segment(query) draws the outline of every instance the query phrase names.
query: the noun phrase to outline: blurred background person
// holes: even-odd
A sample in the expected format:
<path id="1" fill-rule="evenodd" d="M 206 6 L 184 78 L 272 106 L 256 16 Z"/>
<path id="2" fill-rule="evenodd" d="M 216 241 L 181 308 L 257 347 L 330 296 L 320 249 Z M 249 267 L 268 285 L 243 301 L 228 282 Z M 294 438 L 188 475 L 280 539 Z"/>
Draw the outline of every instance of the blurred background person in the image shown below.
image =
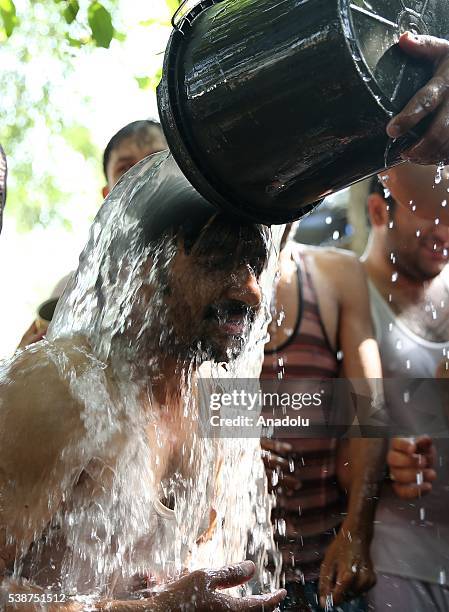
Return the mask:
<path id="1" fill-rule="evenodd" d="M 387 405 L 395 423 L 415 437 L 392 440 L 388 458 L 395 481 L 384 483 L 376 513 L 375 532 L 371 552 L 377 575 L 377 584 L 369 594 L 369 609 L 377 611 L 394 610 L 449 611 L 449 528 L 448 507 L 449 448 L 447 420 L 438 396 L 429 385 L 419 395 L 419 386 L 411 393 L 411 382 L 417 379 L 434 379 L 439 364 L 449 349 L 449 294 L 448 271 L 449 227 L 436 218 L 424 219 L 420 214 L 422 210 L 444 210 L 446 203 L 446 185 L 434 166 L 421 167 L 405 164 L 381 174 L 381 183 L 375 179 L 371 182 L 368 210 L 372 228 L 363 264 L 369 279 L 372 312 L 381 355 Z M 444 437 L 435 441 L 433 450 L 429 433 Z"/>
<path id="2" fill-rule="evenodd" d="M 102 166 L 106 183 L 101 191 L 104 199 L 120 179 L 127 171 L 140 161 L 152 154 L 167 149 L 167 144 L 160 124 L 157 120 L 147 119 L 132 122 L 120 129 L 109 141 L 104 151 Z M 20 341 L 18 348 L 23 348 L 28 345 L 41 340 L 45 335 L 58 299 L 62 294 L 72 273 L 69 273 L 59 280 L 52 292 L 49 300 L 45 301 L 38 309 L 38 316 L 26 331 Z"/>

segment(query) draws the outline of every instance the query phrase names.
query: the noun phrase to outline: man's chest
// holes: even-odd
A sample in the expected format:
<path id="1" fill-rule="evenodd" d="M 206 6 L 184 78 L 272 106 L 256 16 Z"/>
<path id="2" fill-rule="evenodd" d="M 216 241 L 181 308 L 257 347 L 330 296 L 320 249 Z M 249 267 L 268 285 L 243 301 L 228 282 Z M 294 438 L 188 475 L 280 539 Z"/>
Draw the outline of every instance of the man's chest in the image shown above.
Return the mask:
<path id="1" fill-rule="evenodd" d="M 405 292 L 398 291 L 388 294 L 388 301 L 391 308 L 401 322 L 416 335 L 430 342 L 444 342 L 449 341 L 449 292 L 445 283 L 441 279 L 436 279 L 429 286 L 424 288 L 418 295 L 409 295 Z"/>
<path id="2" fill-rule="evenodd" d="M 424 339 L 430 342 L 440 343 L 449 341 L 449 299 L 444 299 L 444 295 L 439 298 L 433 299 L 426 299 L 418 303 L 406 303 L 401 305 L 398 309 L 397 316 L 400 321 L 415 334 Z"/>

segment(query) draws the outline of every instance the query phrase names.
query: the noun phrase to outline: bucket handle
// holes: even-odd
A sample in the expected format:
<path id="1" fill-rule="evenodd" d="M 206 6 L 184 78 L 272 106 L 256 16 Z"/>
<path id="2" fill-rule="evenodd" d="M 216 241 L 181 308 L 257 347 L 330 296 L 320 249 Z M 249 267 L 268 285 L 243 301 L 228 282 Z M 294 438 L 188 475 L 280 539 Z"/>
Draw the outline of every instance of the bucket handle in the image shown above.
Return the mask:
<path id="1" fill-rule="evenodd" d="M 222 0 L 183 0 L 172 16 L 171 23 L 173 28 L 183 34 L 182 28 L 184 21 L 191 23 L 190 16 L 193 18 L 199 14 L 204 9 Z"/>
<path id="2" fill-rule="evenodd" d="M 171 19 L 171 23 L 173 28 L 179 31 L 182 31 L 180 26 L 180 22 L 184 16 L 185 16 L 187 11 L 183 10 L 188 7 L 185 6 L 191 2 L 191 0 L 183 0 L 178 7 L 174 13 Z"/>

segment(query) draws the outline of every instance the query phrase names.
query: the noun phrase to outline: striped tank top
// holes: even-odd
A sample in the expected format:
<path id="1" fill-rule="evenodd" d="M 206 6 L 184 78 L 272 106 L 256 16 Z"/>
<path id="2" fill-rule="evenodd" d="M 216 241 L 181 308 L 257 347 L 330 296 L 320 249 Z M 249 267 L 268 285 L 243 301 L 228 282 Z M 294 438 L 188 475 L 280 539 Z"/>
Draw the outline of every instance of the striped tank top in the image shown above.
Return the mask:
<path id="1" fill-rule="evenodd" d="M 316 580 L 319 576 L 320 566 L 326 549 L 333 539 L 342 520 L 345 507 L 344 495 L 338 485 L 336 474 L 336 451 L 337 443 L 335 439 L 286 439 L 293 451 L 283 456 L 289 461 L 291 474 L 297 477 L 302 486 L 296 492 L 282 486 L 282 477 L 275 488 L 276 504 L 272 514 L 276 542 L 282 554 L 283 562 L 282 570 L 286 582 Z M 294 332 L 287 341 L 275 351 L 266 353 L 261 375 L 263 379 L 277 378 L 281 369 L 283 380 L 337 378 L 339 367 L 337 357 L 329 342 L 320 314 L 315 289 L 307 267 L 306 258 L 300 247 L 295 245 L 293 254 L 297 269 L 300 307 Z"/>

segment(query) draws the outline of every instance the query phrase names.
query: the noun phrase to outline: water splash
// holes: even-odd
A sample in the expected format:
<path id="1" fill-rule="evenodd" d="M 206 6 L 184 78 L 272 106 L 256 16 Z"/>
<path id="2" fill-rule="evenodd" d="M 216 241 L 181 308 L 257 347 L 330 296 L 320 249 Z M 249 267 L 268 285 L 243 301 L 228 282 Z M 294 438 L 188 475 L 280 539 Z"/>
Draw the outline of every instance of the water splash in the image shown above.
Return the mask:
<path id="1" fill-rule="evenodd" d="M 210 340 L 215 319 L 227 325 L 229 311 L 214 304 L 214 288 L 225 273 L 238 287 L 239 275 L 232 267 L 235 261 L 235 229 L 221 225 L 222 232 L 213 234 L 214 223 L 221 223 L 218 215 L 199 207 L 190 217 L 183 234 L 184 248 L 195 265 L 181 267 L 178 229 L 186 219 L 185 208 L 170 207 L 171 192 L 165 190 L 166 183 L 183 192 L 182 204 L 196 198 L 181 176 L 172 178 L 175 165 L 170 155 L 162 152 L 135 166 L 112 192 L 93 224 L 89 242 L 80 258 L 80 266 L 61 299 L 46 341 L 39 343 L 0 367 L 0 379 L 7 380 L 23 360 L 49 368 L 56 384 L 63 383 L 69 404 L 77 407 L 78 420 L 61 451 L 58 478 L 52 496 L 61 491 L 61 500 L 45 499 L 43 505 L 58 506 L 50 521 L 32 523 L 24 535 L 22 514 L 10 528 L 7 539 L 18 546 L 13 578 L 26 577 L 43 587 L 61 590 L 67 594 L 105 596 L 128 591 L 136 575 L 151 587 L 198 567 L 216 567 L 245 558 L 250 533 L 250 549 L 259 562 L 261 582 L 268 581 L 262 567 L 266 548 L 271 545 L 270 506 L 257 439 L 218 440 L 201 435 L 200 380 L 213 387 L 227 377 L 259 377 L 268 318 L 268 305 L 280 235 L 275 238 L 265 229 L 242 231 L 241 240 L 254 240 L 272 255 L 258 273 L 265 288 L 259 313 L 245 313 L 244 328 L 252 327 L 252 333 L 234 337 L 221 349 Z M 199 302 L 199 275 L 208 280 L 211 304 Z M 164 382 L 171 371 L 176 373 L 177 384 L 166 389 Z M 246 270 L 258 267 L 258 257 L 244 260 Z"/>

